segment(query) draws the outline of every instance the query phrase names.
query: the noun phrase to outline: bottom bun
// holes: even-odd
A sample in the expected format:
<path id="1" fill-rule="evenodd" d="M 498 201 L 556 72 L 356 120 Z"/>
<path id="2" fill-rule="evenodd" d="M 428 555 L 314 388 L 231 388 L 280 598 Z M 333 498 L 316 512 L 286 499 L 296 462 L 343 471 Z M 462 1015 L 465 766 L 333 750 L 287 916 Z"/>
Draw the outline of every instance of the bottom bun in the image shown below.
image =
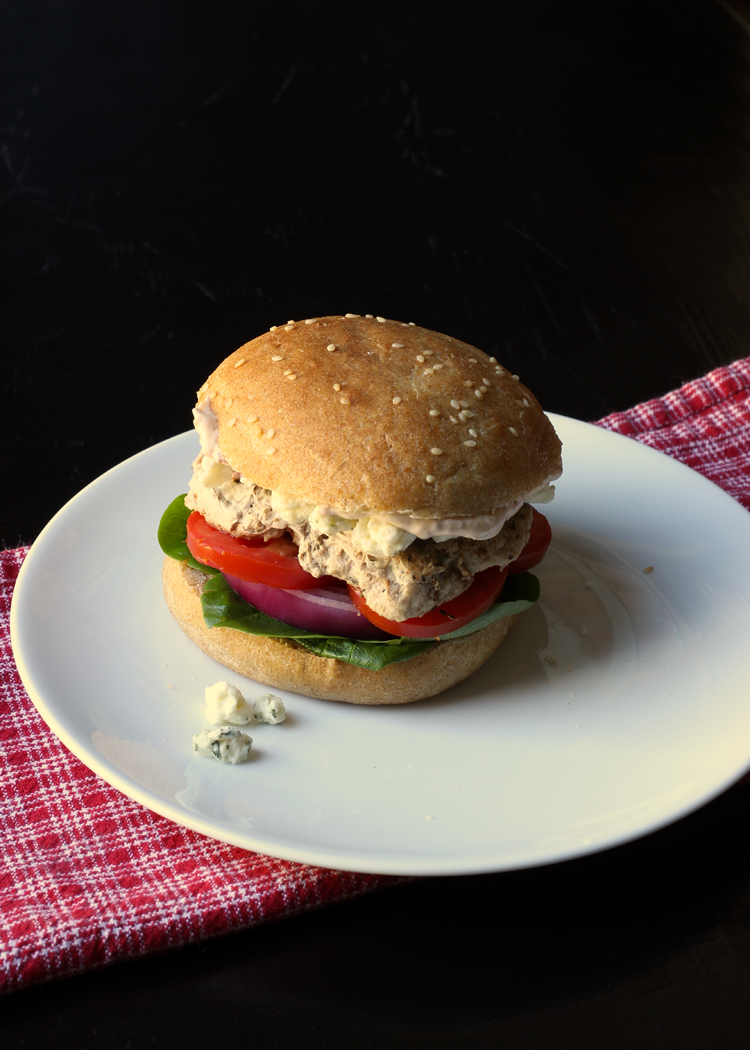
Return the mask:
<path id="1" fill-rule="evenodd" d="M 207 576 L 172 558 L 165 557 L 162 576 L 165 598 L 171 612 L 186 635 L 207 655 L 240 674 L 261 683 L 316 698 L 367 705 L 402 704 L 436 695 L 471 675 L 496 651 L 520 614 L 499 620 L 473 635 L 454 641 L 443 641 L 410 660 L 388 665 L 379 671 L 365 670 L 341 661 L 317 656 L 291 640 L 259 637 L 231 628 L 207 627 L 203 618 L 200 597 Z"/>

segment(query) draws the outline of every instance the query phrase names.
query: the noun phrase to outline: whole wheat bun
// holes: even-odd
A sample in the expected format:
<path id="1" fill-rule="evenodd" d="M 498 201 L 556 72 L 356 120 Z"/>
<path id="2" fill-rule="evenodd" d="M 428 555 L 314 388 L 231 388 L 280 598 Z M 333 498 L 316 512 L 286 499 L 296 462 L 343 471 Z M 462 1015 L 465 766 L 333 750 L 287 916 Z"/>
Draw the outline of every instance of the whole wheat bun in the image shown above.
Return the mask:
<path id="1" fill-rule="evenodd" d="M 279 326 L 240 347 L 217 368 L 198 393 L 199 404 L 208 398 L 218 421 L 218 447 L 231 466 L 260 486 L 352 515 L 409 514 L 420 519 L 488 515 L 525 497 L 561 472 L 560 442 L 534 396 L 522 383 L 481 351 L 449 336 L 393 320 L 337 314 Z"/>
<path id="2" fill-rule="evenodd" d="M 203 619 L 200 597 L 206 576 L 167 556 L 164 561 L 162 576 L 165 598 L 171 612 L 188 638 L 209 656 L 236 672 L 261 683 L 321 699 L 371 705 L 407 703 L 438 694 L 466 678 L 479 668 L 499 646 L 518 616 L 503 619 L 466 638 L 438 643 L 413 659 L 388 666 L 379 671 L 364 670 L 337 660 L 319 657 L 289 640 L 258 637 L 231 628 L 207 627 Z"/>

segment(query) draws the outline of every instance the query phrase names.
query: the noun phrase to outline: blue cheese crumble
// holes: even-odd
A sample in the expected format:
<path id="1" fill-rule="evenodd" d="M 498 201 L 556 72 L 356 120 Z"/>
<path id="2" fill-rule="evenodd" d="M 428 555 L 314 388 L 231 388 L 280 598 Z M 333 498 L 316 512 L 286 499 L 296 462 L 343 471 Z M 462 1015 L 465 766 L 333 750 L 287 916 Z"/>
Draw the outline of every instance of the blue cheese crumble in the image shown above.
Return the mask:
<path id="1" fill-rule="evenodd" d="M 205 730 L 193 736 L 193 751 L 226 764 L 238 764 L 248 760 L 253 738 L 236 727 L 254 723 L 279 724 L 286 719 L 285 703 L 277 696 L 266 692 L 250 704 L 238 689 L 225 681 L 220 681 L 205 689 L 206 708 L 205 715 L 217 728 Z"/>
<path id="2" fill-rule="evenodd" d="M 199 754 L 207 757 L 211 757 L 225 764 L 238 764 L 248 760 L 252 746 L 252 737 L 233 726 L 220 726 L 222 727 L 206 730 L 193 736 L 193 750 Z"/>
<path id="3" fill-rule="evenodd" d="M 263 694 L 254 701 L 252 711 L 255 721 L 270 724 L 278 724 L 284 721 L 286 717 L 285 705 L 280 698 L 272 694 Z"/>
<path id="4" fill-rule="evenodd" d="M 220 681 L 205 689 L 206 710 L 205 714 L 208 721 L 215 725 L 226 723 L 238 725 L 244 725 L 253 721 L 253 710 L 238 689 L 225 681 Z"/>

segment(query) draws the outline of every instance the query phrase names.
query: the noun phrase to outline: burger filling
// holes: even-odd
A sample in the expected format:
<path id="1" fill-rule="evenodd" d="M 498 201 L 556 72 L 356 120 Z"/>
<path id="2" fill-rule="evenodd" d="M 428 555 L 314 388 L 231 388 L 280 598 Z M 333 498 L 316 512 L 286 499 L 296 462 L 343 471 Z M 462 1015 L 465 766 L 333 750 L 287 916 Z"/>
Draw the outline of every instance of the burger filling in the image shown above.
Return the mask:
<path id="1" fill-rule="evenodd" d="M 267 541 L 291 533 L 297 546 L 300 566 L 315 577 L 333 576 L 355 587 L 369 608 L 389 621 L 402 621 L 423 615 L 466 591 L 478 573 L 494 566 L 503 567 L 518 557 L 529 538 L 533 513 L 528 504 L 506 509 L 507 520 L 489 521 L 489 516 L 473 529 L 481 535 L 495 530 L 493 535 L 479 539 L 447 534 L 421 538 L 391 522 L 378 518 L 348 519 L 329 511 L 257 486 L 214 457 L 202 454 L 195 462 L 186 505 L 201 514 L 212 526 L 237 537 L 263 536 Z M 441 532 L 440 523 L 433 523 L 433 530 Z M 419 528 L 401 517 L 399 522 Z M 449 528 L 459 523 L 454 519 Z"/>

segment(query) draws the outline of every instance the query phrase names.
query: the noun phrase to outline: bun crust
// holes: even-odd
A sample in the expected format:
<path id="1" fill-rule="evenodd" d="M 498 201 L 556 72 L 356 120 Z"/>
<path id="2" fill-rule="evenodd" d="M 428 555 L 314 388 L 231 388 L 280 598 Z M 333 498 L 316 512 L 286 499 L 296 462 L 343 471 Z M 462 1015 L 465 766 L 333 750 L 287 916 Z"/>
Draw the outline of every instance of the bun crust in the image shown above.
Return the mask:
<path id="1" fill-rule="evenodd" d="M 198 392 L 199 402 L 208 397 L 219 424 L 219 447 L 231 466 L 260 486 L 353 515 L 388 513 L 435 519 L 490 514 L 521 499 L 561 472 L 560 441 L 532 393 L 481 351 L 452 337 L 396 321 L 337 315 L 292 323 L 261 335 L 227 357 Z M 465 402 L 471 415 L 459 418 Z"/>
<path id="2" fill-rule="evenodd" d="M 442 642 L 411 660 L 387 666 L 378 672 L 363 670 L 337 660 L 318 657 L 289 640 L 258 637 L 230 628 L 208 628 L 203 619 L 200 596 L 205 577 L 185 564 L 166 556 L 162 576 L 165 597 L 170 610 L 185 634 L 206 654 L 236 672 L 263 684 L 322 699 L 369 705 L 402 704 L 435 695 L 468 677 L 483 664 L 502 642 L 518 616 L 506 618 L 466 638 Z"/>

